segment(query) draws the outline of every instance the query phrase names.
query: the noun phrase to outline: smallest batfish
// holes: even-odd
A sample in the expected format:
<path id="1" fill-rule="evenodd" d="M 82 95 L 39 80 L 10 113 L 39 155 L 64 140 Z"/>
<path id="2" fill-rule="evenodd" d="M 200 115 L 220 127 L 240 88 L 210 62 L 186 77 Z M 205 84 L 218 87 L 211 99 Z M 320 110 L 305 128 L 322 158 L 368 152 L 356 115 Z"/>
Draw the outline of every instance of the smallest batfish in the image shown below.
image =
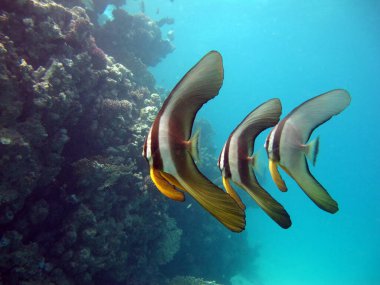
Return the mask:
<path id="1" fill-rule="evenodd" d="M 328 193 L 324 188 L 313 176 L 310 172 L 306 159 L 306 157 L 315 164 L 319 146 L 319 138 L 318 138 L 307 144 L 313 130 L 344 110 L 350 104 L 351 98 L 348 92 L 344 90 L 338 89 L 323 94 L 315 97 L 305 102 L 296 108 L 275 126 L 267 138 L 265 144 L 269 160 L 269 170 L 274 181 L 280 190 L 287 191 L 286 185 L 278 172 L 277 165 L 279 165 L 285 172 L 291 176 L 315 204 L 321 209 L 331 213 L 338 212 L 338 204 Z"/>
<path id="2" fill-rule="evenodd" d="M 150 166 L 150 176 L 159 191 L 166 196 L 177 201 L 185 201 L 184 191 L 189 194 L 226 227 L 232 231 L 239 232 L 245 228 L 245 213 L 230 195 L 219 188 L 206 178 L 198 169 L 194 162 L 197 157 L 198 132 L 190 138 L 193 124 L 196 114 L 202 105 L 217 95 L 222 84 L 224 75 L 221 55 L 215 51 L 211 51 L 202 58 L 177 84 L 163 104 L 149 132 L 144 145 L 143 154 Z"/>
<path id="3" fill-rule="evenodd" d="M 242 209 L 246 209 L 237 193 L 230 184 L 230 180 L 246 191 L 267 214 L 279 225 L 283 228 L 289 228 L 291 224 L 290 217 L 282 205 L 278 203 L 275 199 L 260 186 L 257 180 L 253 169 L 257 168 L 257 155 L 253 154 L 255 140 L 258 135 L 267 128 L 272 127 L 278 122 L 282 111 L 280 100 L 276 99 L 272 99 L 259 106 L 249 114 L 246 117 L 235 129 L 228 138 L 219 157 L 218 166 L 222 174 L 222 178 L 223 184 L 227 192 L 235 199 Z"/>

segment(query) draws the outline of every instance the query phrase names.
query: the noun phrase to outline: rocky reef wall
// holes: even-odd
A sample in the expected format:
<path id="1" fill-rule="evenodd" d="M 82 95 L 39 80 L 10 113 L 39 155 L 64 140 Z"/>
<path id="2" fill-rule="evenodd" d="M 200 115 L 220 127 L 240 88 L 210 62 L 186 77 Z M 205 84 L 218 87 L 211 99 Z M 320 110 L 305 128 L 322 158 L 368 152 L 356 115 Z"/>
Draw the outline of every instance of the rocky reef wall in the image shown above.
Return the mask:
<path id="1" fill-rule="evenodd" d="M 149 284 L 149 280 L 157 279 L 159 266 L 171 260 L 178 249 L 181 233 L 174 219 L 168 216 L 162 198 L 147 181 L 142 171 L 146 166 L 140 155 L 144 137 L 160 103 L 160 97 L 155 93 L 153 80 L 143 63 L 134 68 L 134 73 L 150 75 L 150 81 L 145 85 L 129 68 L 117 62 L 98 47 L 94 36 L 96 28 L 88 16 L 84 8 L 77 6 L 69 8 L 51 1 L 1 1 L 0 58 L 0 108 L 0 163 L 1 173 L 0 196 L 0 251 L 1 284 L 108 284 L 127 280 L 132 284 Z M 141 29 L 158 38 L 160 34 L 157 26 L 149 26 L 142 19 L 130 31 Z M 157 61 L 168 52 L 156 53 L 153 60 Z M 102 37 L 102 31 L 97 31 L 98 36 Z"/>
<path id="2" fill-rule="evenodd" d="M 159 27 L 145 15 L 130 15 L 120 8 L 114 12 L 114 19 L 103 26 L 97 25 L 94 19 L 108 3 L 121 5 L 123 1 L 95 1 L 96 5 L 89 9 L 87 1 L 17 0 L 1 0 L 0 5 L 0 268 L 0 284 L 164 284 L 172 277 L 172 285 L 181 280 L 198 280 L 192 277 L 174 277 L 178 275 L 204 276 L 204 272 L 193 262 L 202 256 L 187 258 L 183 263 L 188 270 L 179 267 L 169 270 L 171 262 L 177 263 L 174 258 L 182 259 L 194 247 L 207 248 L 201 241 L 208 238 L 211 244 L 216 234 L 203 218 L 195 222 L 205 226 L 192 231 L 191 218 L 180 228 L 174 217 L 189 217 L 185 207 L 179 208 L 160 195 L 149 179 L 146 164 L 141 155 L 144 138 L 162 102 L 155 88 L 155 80 L 146 68 L 156 64 L 174 49 L 170 42 L 162 40 Z M 208 261 L 221 250 L 209 251 Z M 206 277 L 215 279 L 218 273 L 213 271 Z"/>

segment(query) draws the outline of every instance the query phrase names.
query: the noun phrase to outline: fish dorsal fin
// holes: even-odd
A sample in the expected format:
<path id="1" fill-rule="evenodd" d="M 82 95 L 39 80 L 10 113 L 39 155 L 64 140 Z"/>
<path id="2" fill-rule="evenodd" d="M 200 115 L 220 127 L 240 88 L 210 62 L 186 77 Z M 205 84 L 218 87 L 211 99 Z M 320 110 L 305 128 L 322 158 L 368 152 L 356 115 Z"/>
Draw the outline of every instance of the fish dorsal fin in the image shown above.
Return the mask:
<path id="1" fill-rule="evenodd" d="M 199 109 L 208 101 L 217 95 L 222 85 L 224 73 L 221 55 L 216 51 L 211 51 L 204 56 L 193 68 L 189 70 L 183 78 L 177 84 L 165 102 L 158 115 L 161 119 L 159 120 L 166 122 L 176 137 L 185 141 L 189 140 L 195 116 Z"/>
<path id="2" fill-rule="evenodd" d="M 301 137 L 301 143 L 306 143 L 314 129 L 328 120 L 335 115 L 339 114 L 341 112 L 350 104 L 351 98 L 348 92 L 342 89 L 337 89 L 315 97 L 305 102 L 292 111 L 284 120 L 287 120 L 287 124 L 291 124 L 297 127 Z"/>
<path id="3" fill-rule="evenodd" d="M 243 151 L 247 151 L 247 155 L 251 155 L 253 151 L 253 148 L 256 137 L 263 131 L 268 128 L 273 126 L 278 122 L 281 115 L 282 109 L 281 103 L 279 99 L 272 99 L 267 101 L 259 106 L 246 116 L 244 120 L 236 127 L 232 134 L 234 136 L 240 141 L 244 143 L 248 149 Z"/>

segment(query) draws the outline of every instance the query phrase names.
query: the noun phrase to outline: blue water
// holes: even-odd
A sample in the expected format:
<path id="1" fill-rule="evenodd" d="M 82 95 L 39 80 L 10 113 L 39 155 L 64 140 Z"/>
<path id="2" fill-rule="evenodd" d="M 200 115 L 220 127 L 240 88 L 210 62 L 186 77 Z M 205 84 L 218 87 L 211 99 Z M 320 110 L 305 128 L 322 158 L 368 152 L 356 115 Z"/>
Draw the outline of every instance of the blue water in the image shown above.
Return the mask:
<path id="1" fill-rule="evenodd" d="M 380 283 L 380 212 L 379 151 L 380 63 L 380 1 L 339 1 L 325 0 L 311 1 L 295 0 L 289 1 L 177 0 L 173 2 L 161 0 L 145 1 L 146 14 L 156 19 L 166 16 L 175 17 L 175 25 L 165 27 L 163 31 L 174 30 L 176 50 L 152 70 L 157 80 L 157 84 L 169 89 L 208 51 L 214 49 L 220 51 L 224 58 L 225 80 L 219 96 L 204 106 L 198 116 L 210 120 L 215 131 L 217 148 L 221 149 L 230 132 L 252 109 L 268 99 L 278 97 L 283 101 L 283 116 L 305 100 L 335 88 L 346 88 L 352 96 L 351 105 L 342 113 L 317 129 L 312 136 L 321 135 L 321 145 L 316 167 L 310 167 L 312 173 L 338 202 L 341 210 L 334 215 L 323 212 L 312 203 L 295 183 L 283 173 L 290 190 L 285 194 L 278 191 L 267 174 L 263 179 L 263 186 L 283 204 L 292 217 L 293 225 L 289 230 L 282 230 L 257 208 L 249 208 L 246 233 L 252 245 L 259 248 L 260 255 L 252 266 L 255 272 L 254 276 L 244 273 L 239 278 L 249 280 L 250 284 L 276 285 L 315 284 L 375 285 Z M 265 136 L 260 136 L 256 144 L 256 149 L 262 148 Z M 246 195 L 240 191 L 247 204 L 252 204 Z M 157 6 L 161 14 L 156 15 Z"/>

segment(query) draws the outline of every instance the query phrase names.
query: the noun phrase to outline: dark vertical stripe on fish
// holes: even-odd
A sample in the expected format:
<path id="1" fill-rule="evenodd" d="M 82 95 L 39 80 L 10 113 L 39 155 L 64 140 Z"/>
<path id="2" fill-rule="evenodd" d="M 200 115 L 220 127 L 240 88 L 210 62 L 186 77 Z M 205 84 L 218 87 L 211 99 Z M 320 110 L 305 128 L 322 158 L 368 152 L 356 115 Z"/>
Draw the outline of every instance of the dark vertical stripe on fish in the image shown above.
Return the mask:
<path id="1" fill-rule="evenodd" d="M 245 140 L 244 136 L 240 136 L 237 143 L 238 145 L 238 153 L 237 157 L 238 173 L 240 177 L 240 181 L 242 182 L 250 180 L 249 179 L 249 170 L 248 163 L 247 159 L 248 159 L 246 151 L 248 148 L 246 140 Z"/>
<path id="2" fill-rule="evenodd" d="M 179 168 L 183 167 L 184 169 L 188 168 L 181 164 L 183 164 L 187 162 L 185 161 L 178 161 L 179 158 L 184 159 L 185 157 L 186 156 L 182 155 L 186 148 L 191 146 L 185 146 L 186 142 L 182 139 L 185 137 L 184 130 L 180 129 L 178 124 L 174 121 L 173 116 L 170 115 L 172 114 L 168 114 L 169 118 L 168 123 L 168 130 L 171 132 L 168 135 L 169 150 L 172 158 L 174 161 L 171 162 L 177 170 L 177 171 L 181 172 L 178 168 L 179 166 Z"/>
<path id="3" fill-rule="evenodd" d="M 147 142 L 150 130 L 149 131 L 145 138 L 144 142 L 143 151 L 143 155 L 146 160 L 148 160 L 147 155 Z"/>
<path id="4" fill-rule="evenodd" d="M 151 155 L 153 163 L 153 167 L 156 169 L 162 170 L 163 166 L 163 164 L 159 146 L 159 126 L 161 118 L 161 113 L 159 113 L 156 119 L 153 124 L 152 128 L 151 137 Z"/>
<path id="5" fill-rule="evenodd" d="M 230 146 L 231 136 L 230 136 L 227 141 L 224 150 L 224 156 L 223 160 L 224 166 L 223 164 L 224 170 L 224 176 L 227 178 L 231 178 L 231 172 L 229 162 L 229 152 Z"/>
<path id="6" fill-rule="evenodd" d="M 280 144 L 283 128 L 287 120 L 287 118 L 286 118 L 280 122 L 277 127 L 273 138 L 272 150 L 273 156 L 273 160 L 277 162 L 280 161 Z"/>

